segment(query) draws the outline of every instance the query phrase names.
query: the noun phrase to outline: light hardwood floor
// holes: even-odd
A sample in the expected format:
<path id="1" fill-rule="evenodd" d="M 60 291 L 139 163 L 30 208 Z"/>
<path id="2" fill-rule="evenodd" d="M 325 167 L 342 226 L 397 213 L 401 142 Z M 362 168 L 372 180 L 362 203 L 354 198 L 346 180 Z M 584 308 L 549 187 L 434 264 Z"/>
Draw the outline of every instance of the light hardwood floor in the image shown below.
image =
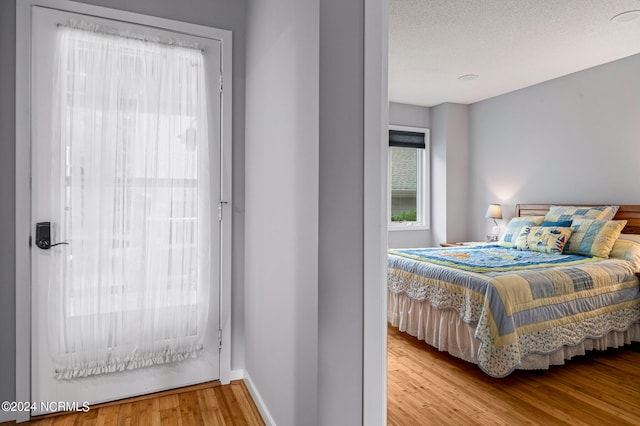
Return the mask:
<path id="1" fill-rule="evenodd" d="M 388 327 L 388 425 L 395 425 L 572 425 L 640 425 L 640 344 L 636 343 L 627 347 L 603 352 L 591 352 L 586 356 L 575 358 L 563 366 L 554 367 L 544 372 L 517 371 L 502 379 L 494 379 L 481 372 L 478 367 L 439 351 L 413 337 Z M 23 425 L 126 425 L 265 425 L 242 380 L 224 386 L 215 382 L 92 407 L 88 413 L 56 415 L 34 420 Z M 0 423 L 4 426 L 14 423 Z"/>
<path id="2" fill-rule="evenodd" d="M 235 381 L 228 385 L 221 385 L 217 382 L 213 382 L 100 405 L 93 407 L 86 413 L 63 414 L 46 416 L 19 425 L 56 426 L 62 425 L 69 426 L 91 426 L 95 425 L 108 426 L 180 425 L 184 426 L 199 425 L 245 425 L 250 426 L 265 425 L 243 381 Z M 16 424 L 14 422 L 0 423 L 1 426 Z"/>
<path id="3" fill-rule="evenodd" d="M 503 379 L 494 379 L 481 372 L 478 367 L 439 351 L 409 335 L 388 327 L 388 424 L 393 425 L 579 425 L 640 425 L 640 344 L 636 343 L 626 347 L 602 352 L 591 352 L 543 372 L 517 371 Z"/>

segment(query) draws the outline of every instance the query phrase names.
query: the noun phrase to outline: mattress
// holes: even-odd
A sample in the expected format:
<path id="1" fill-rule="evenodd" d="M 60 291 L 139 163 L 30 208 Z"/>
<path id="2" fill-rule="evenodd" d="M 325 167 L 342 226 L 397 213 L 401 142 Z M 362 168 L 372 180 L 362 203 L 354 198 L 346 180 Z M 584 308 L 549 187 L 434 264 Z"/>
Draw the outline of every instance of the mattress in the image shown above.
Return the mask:
<path id="1" fill-rule="evenodd" d="M 388 289 L 391 300 L 408 300 L 440 311 L 453 312 L 458 321 L 468 324 L 473 333 L 473 344 L 461 352 L 474 352 L 460 357 L 477 363 L 482 370 L 493 377 L 504 377 L 517 368 L 523 368 L 523 363 L 533 355 L 549 355 L 564 347 L 576 346 L 588 339 L 602 338 L 613 332 L 624 333 L 640 321 L 640 293 L 634 265 L 625 259 L 601 259 L 574 255 L 540 254 L 496 246 L 481 246 L 440 249 L 422 249 L 390 250 L 388 258 Z M 396 315 L 412 315 L 408 312 Z"/>

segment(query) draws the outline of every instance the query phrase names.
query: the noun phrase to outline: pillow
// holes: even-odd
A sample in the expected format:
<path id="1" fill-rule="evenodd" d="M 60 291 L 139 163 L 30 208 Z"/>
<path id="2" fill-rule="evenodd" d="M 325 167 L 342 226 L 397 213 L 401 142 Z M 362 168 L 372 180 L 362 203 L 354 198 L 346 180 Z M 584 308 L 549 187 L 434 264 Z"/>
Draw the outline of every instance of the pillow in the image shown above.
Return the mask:
<path id="1" fill-rule="evenodd" d="M 544 216 L 525 216 L 521 217 L 515 217 L 511 219 L 506 229 L 504 234 L 501 239 L 498 243 L 501 246 L 510 248 L 515 247 L 515 243 L 523 228 L 527 226 L 538 226 L 543 222 Z"/>
<path id="2" fill-rule="evenodd" d="M 594 256 L 604 258 L 608 258 L 614 244 L 627 222 L 626 220 L 606 221 L 587 219 L 575 219 L 572 226 L 573 232 L 571 238 L 566 246 L 565 253 L 579 254 L 587 256 Z"/>
<path id="3" fill-rule="evenodd" d="M 609 256 L 611 258 L 616 258 L 630 261 L 636 273 L 640 271 L 640 238 L 632 239 L 623 238 L 629 234 L 621 234 L 619 238 L 615 242 Z M 637 235 L 631 235 L 634 237 L 640 237 Z"/>
<path id="4" fill-rule="evenodd" d="M 619 208 L 619 206 L 558 206 L 552 205 L 545 216 L 545 221 L 565 221 L 572 220 L 576 218 L 581 218 L 599 220 L 612 220 Z"/>
<path id="5" fill-rule="evenodd" d="M 539 225 L 542 227 L 570 227 L 572 224 L 572 220 L 568 220 L 564 221 L 547 222 L 543 222 Z"/>
<path id="6" fill-rule="evenodd" d="M 546 227 L 536 226 L 530 227 L 528 226 L 523 229 L 516 242 L 516 247 L 520 250 L 527 250 L 539 252 L 561 254 L 572 233 L 572 229 L 568 227 Z"/>
<path id="7" fill-rule="evenodd" d="M 640 244 L 640 235 L 638 234 L 620 234 L 620 237 L 619 235 L 618 240 L 626 240 L 634 242 Z"/>

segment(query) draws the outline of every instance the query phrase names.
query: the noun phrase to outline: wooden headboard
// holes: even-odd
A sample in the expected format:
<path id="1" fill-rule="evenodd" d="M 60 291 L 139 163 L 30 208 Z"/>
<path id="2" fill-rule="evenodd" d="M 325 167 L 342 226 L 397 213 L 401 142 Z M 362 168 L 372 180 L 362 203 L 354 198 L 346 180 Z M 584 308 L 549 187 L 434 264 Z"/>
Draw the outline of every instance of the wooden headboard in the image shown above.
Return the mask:
<path id="1" fill-rule="evenodd" d="M 620 205 L 618 210 L 613 220 L 627 220 L 628 222 L 622 232 L 628 234 L 640 234 L 640 205 Z M 516 216 L 544 216 L 549 210 L 551 204 L 518 204 L 516 207 Z M 572 205 L 580 206 L 580 204 L 569 204 Z M 563 205 L 561 204 L 552 204 L 555 205 Z"/>

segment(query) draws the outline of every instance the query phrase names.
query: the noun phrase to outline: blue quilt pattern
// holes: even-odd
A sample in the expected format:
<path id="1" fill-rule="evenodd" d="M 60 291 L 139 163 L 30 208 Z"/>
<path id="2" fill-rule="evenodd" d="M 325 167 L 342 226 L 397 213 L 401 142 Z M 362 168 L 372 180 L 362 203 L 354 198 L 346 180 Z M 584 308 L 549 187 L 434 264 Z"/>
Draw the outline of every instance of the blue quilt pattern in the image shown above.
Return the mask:
<path id="1" fill-rule="evenodd" d="M 469 271 L 480 272 L 499 272 L 562 265 L 566 266 L 590 262 L 599 259 L 577 255 L 568 255 L 519 250 L 511 248 L 502 247 L 498 245 L 479 245 L 477 246 L 469 246 L 446 248 L 395 249 L 389 250 L 390 254 L 419 261 L 426 261 Z"/>

